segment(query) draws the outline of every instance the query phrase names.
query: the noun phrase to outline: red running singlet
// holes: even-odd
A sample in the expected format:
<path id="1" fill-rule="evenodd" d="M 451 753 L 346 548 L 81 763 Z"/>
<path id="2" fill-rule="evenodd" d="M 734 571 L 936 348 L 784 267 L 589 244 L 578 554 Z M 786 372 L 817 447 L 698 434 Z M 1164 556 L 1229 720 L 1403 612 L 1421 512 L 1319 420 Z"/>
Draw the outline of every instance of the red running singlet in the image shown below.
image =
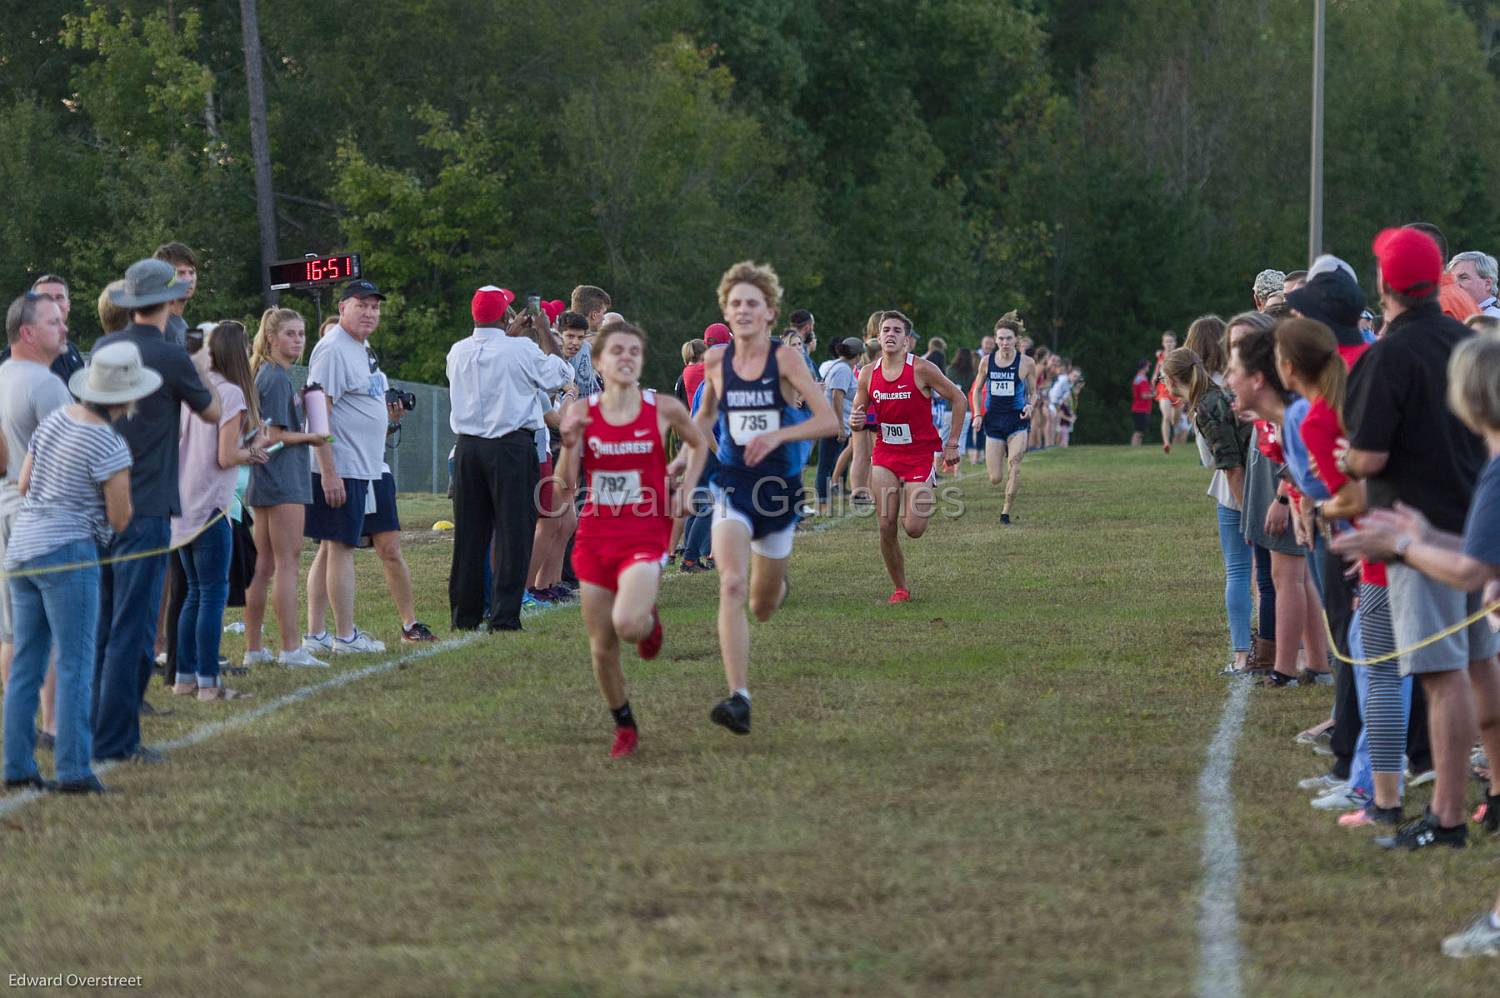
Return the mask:
<path id="1" fill-rule="evenodd" d="M 600 395 L 589 398 L 589 422 L 583 434 L 581 486 L 586 489 L 586 500 L 579 514 L 578 539 L 653 539 L 659 534 L 664 544 L 671 534 L 670 499 L 665 472 L 668 462 L 659 427 L 655 391 L 643 389 L 639 414 L 630 424 L 616 427 L 606 421 L 600 409 Z"/>
<path id="2" fill-rule="evenodd" d="M 892 470 L 902 482 L 921 482 L 931 480 L 933 473 L 933 455 L 942 451 L 942 440 L 934 423 L 931 397 L 916 384 L 914 356 L 908 353 L 900 374 L 892 381 L 885 377 L 881 360 L 873 363 L 870 385 L 871 409 L 879 420 L 879 434 L 873 447 L 872 464 Z"/>

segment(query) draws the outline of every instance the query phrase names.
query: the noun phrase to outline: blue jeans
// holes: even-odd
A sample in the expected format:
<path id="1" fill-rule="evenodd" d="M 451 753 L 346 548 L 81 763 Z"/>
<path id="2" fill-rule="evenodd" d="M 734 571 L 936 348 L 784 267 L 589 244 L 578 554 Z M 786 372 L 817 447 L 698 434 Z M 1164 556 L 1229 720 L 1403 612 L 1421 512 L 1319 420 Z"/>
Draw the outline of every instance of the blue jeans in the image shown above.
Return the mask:
<path id="1" fill-rule="evenodd" d="M 176 551 L 187 581 L 187 590 L 178 619 L 177 632 L 176 681 L 180 683 L 196 682 L 203 687 L 217 686 L 219 678 L 219 653 L 224 610 L 227 603 L 229 584 L 228 578 L 233 539 L 229 520 L 221 519 L 205 530 L 193 542 Z"/>
<path id="2" fill-rule="evenodd" d="M 683 561 L 692 561 L 701 563 L 711 553 L 712 502 L 707 486 L 700 485 L 695 491 L 690 509 L 694 512 L 688 517 L 684 533 L 684 546 Z"/>
<path id="3" fill-rule="evenodd" d="M 1245 540 L 1241 531 L 1241 512 L 1219 504 L 1217 508 L 1219 532 L 1226 577 L 1224 598 L 1233 652 L 1248 651 L 1250 647 L 1251 630 L 1250 623 L 1251 611 L 1250 578 L 1252 558 L 1251 547 Z"/>
<path id="4" fill-rule="evenodd" d="M 88 566 L 70 571 L 9 578 L 14 617 L 15 651 L 4 699 L 4 779 L 25 779 L 39 774 L 35 759 L 35 714 L 54 639 L 58 646 L 57 675 L 57 733 L 55 747 L 56 778 L 64 782 L 84 782 L 91 777 L 92 734 L 89 712 L 99 600 L 100 570 L 95 564 L 99 551 L 93 541 L 77 541 L 19 565 L 19 570 L 84 563 Z"/>
<path id="5" fill-rule="evenodd" d="M 820 439 L 818 465 L 816 473 L 815 484 L 818 503 L 825 503 L 829 501 L 829 489 L 832 473 L 848 439 L 841 440 L 836 436 Z"/>
<path id="6" fill-rule="evenodd" d="M 167 516 L 136 516 L 103 553 L 111 559 L 152 550 L 163 552 L 101 566 L 97 637 L 94 660 L 93 711 L 94 759 L 116 759 L 128 757 L 140 746 L 139 711 L 154 662 L 154 645 L 170 536 L 170 522 Z"/>
<path id="7" fill-rule="evenodd" d="M 1257 617 L 1257 633 L 1262 640 L 1276 641 L 1276 598 L 1269 550 L 1259 545 L 1253 545 L 1253 558 L 1259 602 Z"/>

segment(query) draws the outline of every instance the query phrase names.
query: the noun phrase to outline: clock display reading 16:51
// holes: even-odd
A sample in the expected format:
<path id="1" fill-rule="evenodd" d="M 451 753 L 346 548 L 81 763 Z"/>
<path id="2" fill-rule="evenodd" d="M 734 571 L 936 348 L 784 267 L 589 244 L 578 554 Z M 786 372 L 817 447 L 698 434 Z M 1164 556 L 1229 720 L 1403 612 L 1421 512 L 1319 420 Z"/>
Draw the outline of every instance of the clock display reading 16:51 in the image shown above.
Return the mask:
<path id="1" fill-rule="evenodd" d="M 309 257 L 301 259 L 274 263 L 268 269 L 271 287 L 275 290 L 283 290 L 338 283 L 361 276 L 360 258 L 358 254 L 344 254 L 326 257 Z"/>

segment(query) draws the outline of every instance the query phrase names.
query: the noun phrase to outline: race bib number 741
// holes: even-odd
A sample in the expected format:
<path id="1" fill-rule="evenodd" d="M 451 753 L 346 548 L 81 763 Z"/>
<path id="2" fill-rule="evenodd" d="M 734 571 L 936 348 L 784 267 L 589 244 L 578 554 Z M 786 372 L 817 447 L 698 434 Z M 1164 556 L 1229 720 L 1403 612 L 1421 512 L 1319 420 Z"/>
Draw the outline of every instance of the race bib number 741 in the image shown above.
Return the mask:
<path id="1" fill-rule="evenodd" d="M 728 414 L 731 438 L 736 445 L 745 446 L 754 438 L 780 429 L 781 413 L 773 409 L 736 411 Z"/>

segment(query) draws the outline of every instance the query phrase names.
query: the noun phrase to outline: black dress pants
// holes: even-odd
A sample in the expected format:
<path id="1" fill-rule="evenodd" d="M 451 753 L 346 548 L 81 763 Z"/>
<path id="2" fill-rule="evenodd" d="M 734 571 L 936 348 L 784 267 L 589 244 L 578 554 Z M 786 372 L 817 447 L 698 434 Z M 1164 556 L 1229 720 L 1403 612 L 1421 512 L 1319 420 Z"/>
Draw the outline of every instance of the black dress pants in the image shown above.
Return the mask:
<path id="1" fill-rule="evenodd" d="M 536 518 L 535 495 L 540 476 L 533 432 L 517 430 L 498 438 L 460 436 L 457 442 L 454 473 L 454 549 L 449 588 L 451 622 L 454 629 L 475 629 L 487 620 L 491 630 L 520 630 L 520 611 L 532 551 Z M 483 607 L 484 560 L 489 557 L 492 537 L 495 547 L 491 606 Z"/>

